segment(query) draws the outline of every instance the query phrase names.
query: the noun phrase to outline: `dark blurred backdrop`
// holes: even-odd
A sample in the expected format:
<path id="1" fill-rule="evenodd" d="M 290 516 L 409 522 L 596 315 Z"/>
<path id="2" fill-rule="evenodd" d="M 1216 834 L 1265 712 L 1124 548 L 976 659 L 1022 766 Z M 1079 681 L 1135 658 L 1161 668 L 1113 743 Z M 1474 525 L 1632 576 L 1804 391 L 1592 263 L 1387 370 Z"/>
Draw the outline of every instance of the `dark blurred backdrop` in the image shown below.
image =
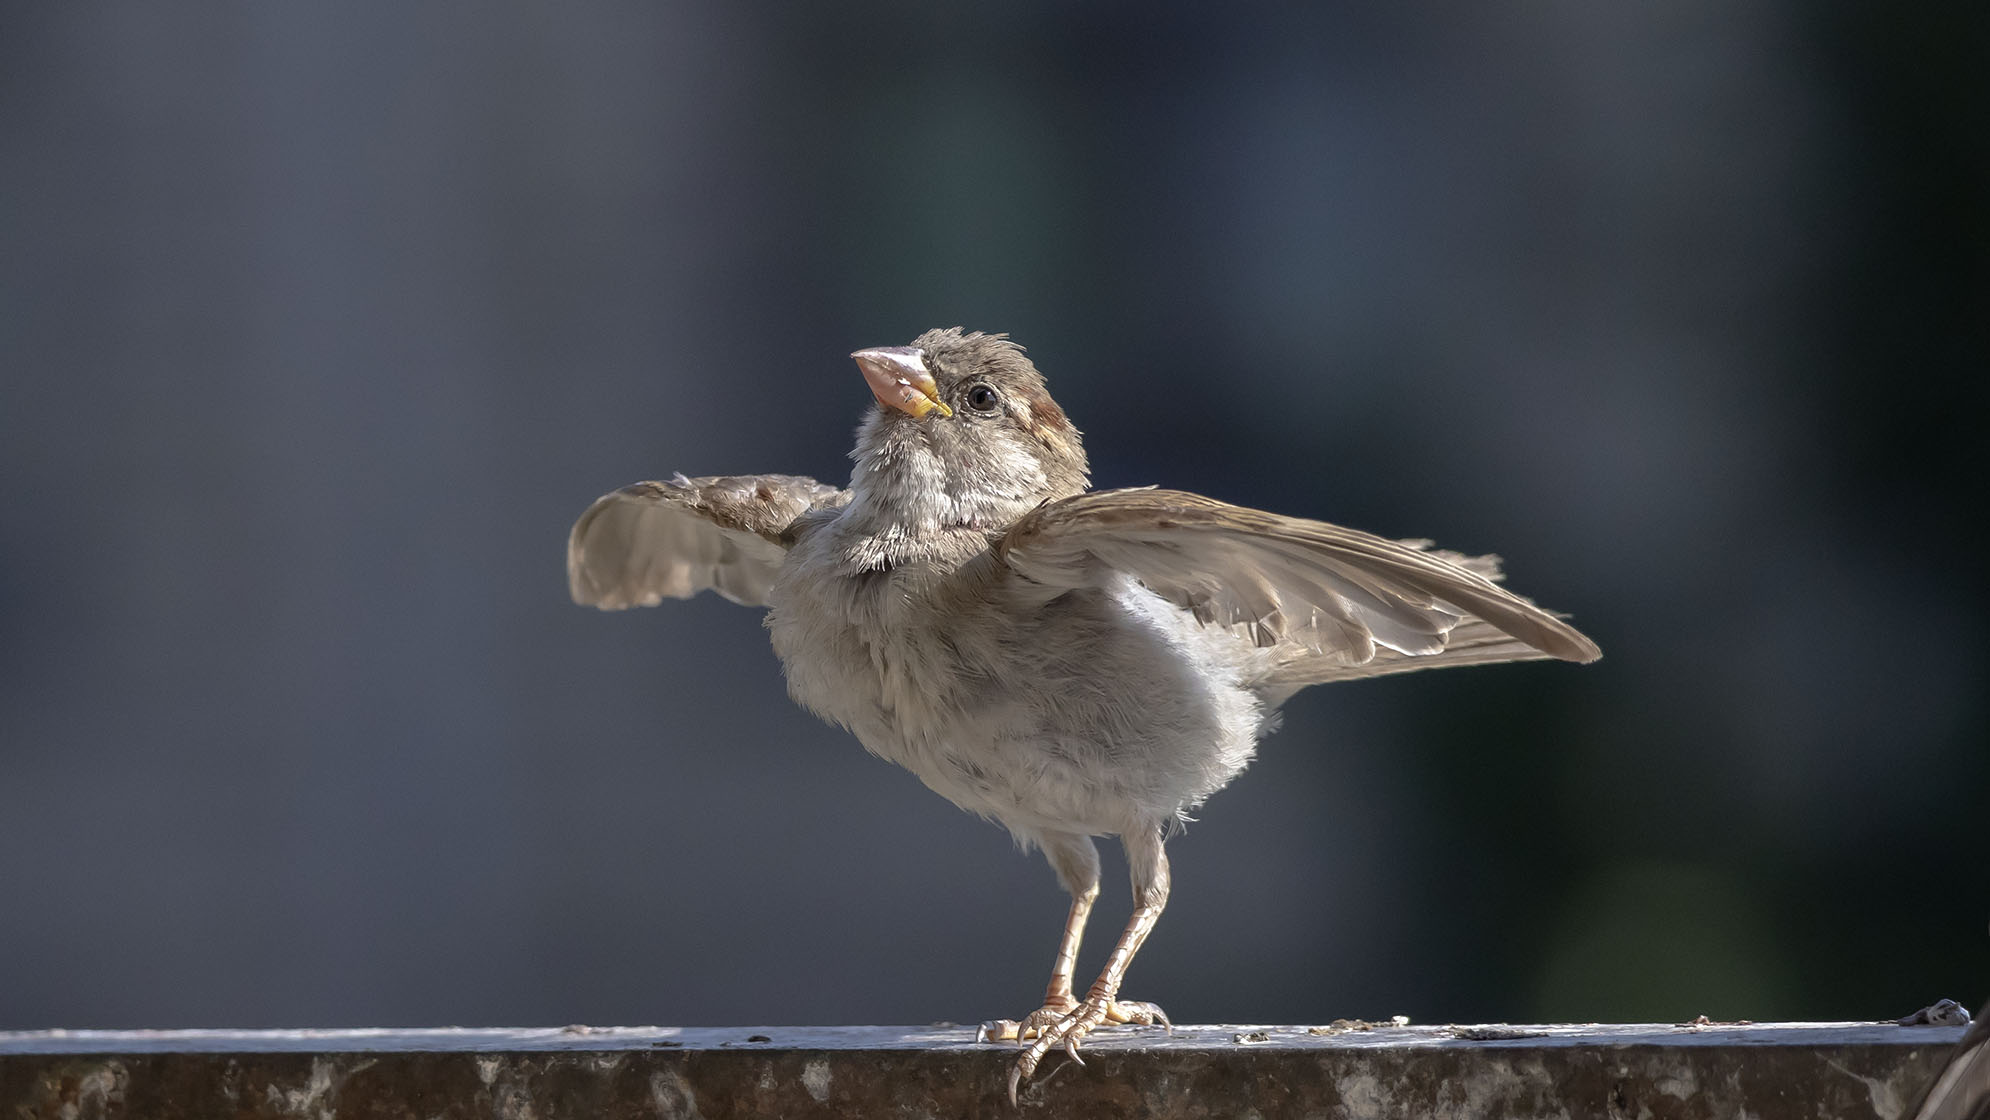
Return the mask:
<path id="1" fill-rule="evenodd" d="M 601 491 L 668 473 L 790 471 L 838 481 L 867 394 L 846 353 L 952 323 L 1015 335 L 1088 436 L 1099 485 L 1157 483 L 1506 558 L 1515 588 L 1576 616 L 1606 660 L 1425 674 L 1304 693 L 1257 763 L 1173 843 L 1175 898 L 1127 988 L 1187 1021 L 1863 1018 L 1990 994 L 1981 467 L 1990 220 L 1983 4 L 1699 3 L 1263 7 L 1036 3 L 941 11 L 923 4 L 4 5 L 0 24 L 0 1027 L 916 1022 L 1014 1016 L 1036 1005 L 1064 907 L 1047 867 L 789 704 L 756 613 L 712 598 L 612 616 L 570 605 L 561 568 L 567 525 Z M 1087 975 L 1129 907 L 1114 848 Z"/>

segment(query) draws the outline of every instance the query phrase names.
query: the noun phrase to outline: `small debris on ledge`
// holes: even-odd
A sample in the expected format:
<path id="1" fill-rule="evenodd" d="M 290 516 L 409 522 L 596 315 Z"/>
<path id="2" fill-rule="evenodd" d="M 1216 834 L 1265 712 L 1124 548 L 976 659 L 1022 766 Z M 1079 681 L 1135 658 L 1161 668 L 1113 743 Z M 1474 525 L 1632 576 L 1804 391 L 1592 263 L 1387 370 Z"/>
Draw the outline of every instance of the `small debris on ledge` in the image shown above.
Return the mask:
<path id="1" fill-rule="evenodd" d="M 1953 999 L 1942 999 L 1894 1022 L 1899 1026 L 1931 1025 L 1936 1026 L 1967 1026 L 1972 1020 L 1968 1010 Z"/>
<path id="2" fill-rule="evenodd" d="M 1384 1022 L 1355 1019 L 1337 1019 L 1327 1025 L 1308 1028 L 1308 1033 L 1316 1035 L 1330 1035 L 1356 1031 L 1364 1032 L 1393 1027 L 1407 1027 L 1410 1023 L 1410 1017 L 1399 1014 Z"/>

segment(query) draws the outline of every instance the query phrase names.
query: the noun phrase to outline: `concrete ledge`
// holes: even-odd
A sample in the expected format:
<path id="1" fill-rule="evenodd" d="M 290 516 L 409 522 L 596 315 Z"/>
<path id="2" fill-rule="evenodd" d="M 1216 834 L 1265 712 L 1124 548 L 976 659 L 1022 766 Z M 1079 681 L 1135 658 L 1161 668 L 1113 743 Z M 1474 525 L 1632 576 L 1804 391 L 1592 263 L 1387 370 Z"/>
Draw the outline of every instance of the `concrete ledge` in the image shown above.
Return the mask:
<path id="1" fill-rule="evenodd" d="M 403 1030 L 0 1032 L 0 1119 L 329 1117 L 667 1117 L 1014 1117 L 1004 1093 L 1014 1045 L 974 1043 L 972 1027 L 431 1029 Z M 1023 1114 L 1099 1117 L 1451 1117 L 1897 1117 L 1933 1076 L 1964 1028 L 1847 1023 L 1570 1026 L 1211 1026 L 1105 1029 L 1087 1041 L 1083 1069 L 1054 1054 L 1024 1091 Z"/>

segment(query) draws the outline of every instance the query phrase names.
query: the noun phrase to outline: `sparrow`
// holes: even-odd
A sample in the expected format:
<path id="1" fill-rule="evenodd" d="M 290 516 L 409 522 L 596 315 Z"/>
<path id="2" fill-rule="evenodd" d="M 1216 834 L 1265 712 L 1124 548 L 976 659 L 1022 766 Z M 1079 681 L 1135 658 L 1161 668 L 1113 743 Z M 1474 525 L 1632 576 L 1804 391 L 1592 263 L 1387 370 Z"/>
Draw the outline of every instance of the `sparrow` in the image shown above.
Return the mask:
<path id="1" fill-rule="evenodd" d="M 1020 1019 L 985 1022 L 977 1038 L 1027 1043 L 1008 1078 L 1010 1100 L 1053 1047 L 1078 1058 L 1078 1042 L 1101 1024 L 1169 1024 L 1159 1006 L 1119 998 L 1123 978 L 1170 896 L 1165 842 L 1195 808 L 1246 768 L 1284 700 L 1309 685 L 1438 667 L 1550 658 L 1589 663 L 1599 648 L 1559 616 L 1501 588 L 1499 562 L 1156 487 L 1092 491 L 1082 439 L 1020 344 L 960 327 L 927 331 L 908 346 L 858 350 L 851 355 L 876 400 L 860 424 L 847 488 L 792 475 L 719 476 L 640 482 L 598 498 L 571 527 L 567 569 L 573 601 L 613 611 L 713 591 L 739 604 L 761 607 L 792 698 L 962 808 L 1002 824 L 1025 849 L 1040 848 L 1071 900 L 1042 1006 Z M 1118 837 L 1130 864 L 1134 909 L 1104 968 L 1081 1000 L 1074 989 L 1075 959 L 1101 880 L 1095 837 Z"/>

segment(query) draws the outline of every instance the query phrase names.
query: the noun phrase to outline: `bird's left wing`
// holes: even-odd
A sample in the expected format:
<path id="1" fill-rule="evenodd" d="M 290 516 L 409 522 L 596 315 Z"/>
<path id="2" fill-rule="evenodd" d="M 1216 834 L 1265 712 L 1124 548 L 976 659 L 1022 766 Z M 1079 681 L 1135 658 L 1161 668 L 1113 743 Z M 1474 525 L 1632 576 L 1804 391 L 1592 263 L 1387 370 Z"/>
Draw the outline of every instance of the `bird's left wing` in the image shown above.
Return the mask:
<path id="1" fill-rule="evenodd" d="M 1590 662 L 1601 655 L 1595 644 L 1559 617 L 1495 585 L 1491 558 L 1469 558 L 1430 550 L 1425 542 L 1399 542 L 1329 524 L 1233 506 L 1191 493 L 1154 489 L 1098 491 L 1046 503 L 1020 519 L 996 545 L 997 553 L 1019 574 L 1052 588 L 1099 586 L 1114 572 L 1132 577 L 1207 623 L 1245 628 L 1260 647 L 1295 644 L 1294 659 L 1314 664 L 1280 671 L 1295 683 L 1329 679 L 1411 667 L 1378 664 L 1403 659 L 1434 665 L 1541 657 Z"/>
<path id="2" fill-rule="evenodd" d="M 795 520 L 811 510 L 840 507 L 849 501 L 849 493 L 802 476 L 769 475 L 686 478 L 680 475 L 671 480 L 636 483 L 600 497 L 576 520 L 569 537 L 568 570 L 571 595 L 576 603 L 610 609 L 655 605 L 664 597 L 687 598 L 708 588 L 741 605 L 765 606 L 765 596 L 787 553 Z"/>

